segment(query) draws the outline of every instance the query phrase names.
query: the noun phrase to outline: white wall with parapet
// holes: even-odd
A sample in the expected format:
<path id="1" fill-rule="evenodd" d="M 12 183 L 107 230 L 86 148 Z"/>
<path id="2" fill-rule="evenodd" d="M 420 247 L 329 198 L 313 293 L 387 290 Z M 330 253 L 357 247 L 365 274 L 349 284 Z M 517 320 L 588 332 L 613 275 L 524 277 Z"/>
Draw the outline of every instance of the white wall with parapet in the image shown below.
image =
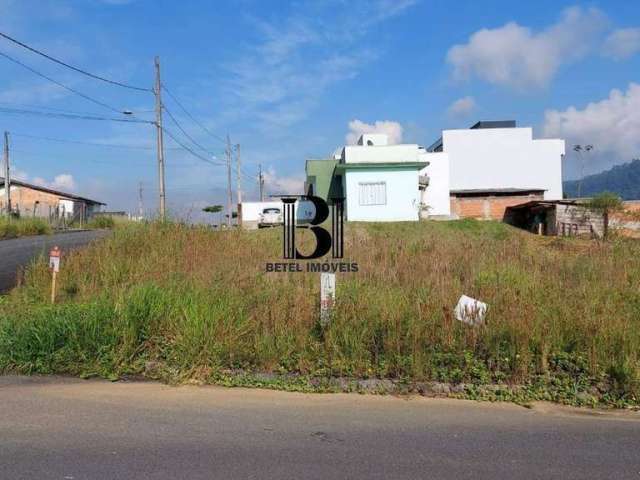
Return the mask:
<path id="1" fill-rule="evenodd" d="M 449 157 L 451 190 L 502 188 L 539 188 L 545 190 L 545 200 L 562 199 L 562 159 L 565 152 L 565 141 L 560 139 L 533 139 L 533 133 L 530 127 L 524 128 L 500 128 L 447 130 L 443 131 L 443 150 Z"/>

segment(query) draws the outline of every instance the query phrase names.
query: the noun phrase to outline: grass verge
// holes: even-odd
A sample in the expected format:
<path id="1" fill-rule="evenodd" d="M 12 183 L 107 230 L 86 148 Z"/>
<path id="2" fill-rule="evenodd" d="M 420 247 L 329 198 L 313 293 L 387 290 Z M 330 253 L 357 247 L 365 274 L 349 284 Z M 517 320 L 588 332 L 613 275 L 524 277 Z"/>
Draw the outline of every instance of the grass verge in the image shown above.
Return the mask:
<path id="1" fill-rule="evenodd" d="M 573 239 L 535 237 L 498 223 L 463 221 L 386 224 L 348 224 L 345 241 L 346 261 L 359 263 L 359 272 L 338 274 L 338 303 L 329 327 L 319 326 L 319 274 L 304 273 L 265 273 L 265 262 L 281 260 L 280 230 L 218 232 L 176 224 L 135 224 L 116 229 L 112 237 L 66 259 L 60 277 L 60 304 L 48 305 L 49 274 L 44 263 L 33 264 L 26 275 L 25 284 L 3 300 L 0 316 L 0 369 L 5 372 L 56 373 L 114 378 L 126 375 L 143 375 L 171 382 L 191 381 L 312 391 L 414 391 L 484 399 L 524 401 L 541 399 L 579 405 L 636 406 L 640 405 L 640 242 L 622 238 L 606 244 Z M 486 325 L 476 329 L 454 320 L 452 309 L 462 292 L 490 304 Z"/>
<path id="2" fill-rule="evenodd" d="M 47 222 L 38 218 L 15 218 L 9 219 L 5 216 L 0 216 L 0 239 L 17 238 L 15 237 L 25 236 L 47 234 L 51 233 L 51 228 Z"/>

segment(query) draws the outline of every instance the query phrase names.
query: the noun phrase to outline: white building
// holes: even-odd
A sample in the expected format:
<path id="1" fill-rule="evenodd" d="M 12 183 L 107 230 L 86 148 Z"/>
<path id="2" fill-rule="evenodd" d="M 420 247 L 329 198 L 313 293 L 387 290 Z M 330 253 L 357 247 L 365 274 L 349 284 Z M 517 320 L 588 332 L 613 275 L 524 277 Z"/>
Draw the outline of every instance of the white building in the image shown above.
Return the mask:
<path id="1" fill-rule="evenodd" d="M 553 200 L 562 198 L 562 161 L 565 151 L 564 139 L 533 139 L 532 128 L 516 128 L 514 121 L 477 122 L 471 129 L 444 130 L 441 138 L 427 149 L 415 144 L 389 145 L 385 134 L 363 134 L 356 145 L 345 146 L 338 157 L 330 160 L 307 160 L 307 187 L 311 187 L 315 194 L 327 199 L 343 196 L 345 200 L 345 212 L 347 221 L 408 221 L 423 218 L 452 218 L 469 217 L 485 219 L 502 219 L 507 207 L 533 200 Z"/>
<path id="2" fill-rule="evenodd" d="M 517 128 L 514 121 L 499 121 L 497 122 L 479 122 L 467 129 L 444 130 L 441 138 L 430 147 L 430 151 L 447 153 L 448 157 L 450 176 L 449 185 L 451 191 L 468 190 L 517 189 L 544 190 L 544 200 L 562 199 L 562 159 L 565 153 L 565 141 L 560 139 L 533 139 L 532 127 Z"/>
<path id="3" fill-rule="evenodd" d="M 363 134 L 356 145 L 344 146 L 341 157 L 335 168 L 334 176 L 341 185 L 345 200 L 345 215 L 347 221 L 407 221 L 418 220 L 421 204 L 420 184 L 421 180 L 420 172 L 428 165 L 426 149 L 415 144 L 389 145 L 387 136 L 382 134 Z"/>

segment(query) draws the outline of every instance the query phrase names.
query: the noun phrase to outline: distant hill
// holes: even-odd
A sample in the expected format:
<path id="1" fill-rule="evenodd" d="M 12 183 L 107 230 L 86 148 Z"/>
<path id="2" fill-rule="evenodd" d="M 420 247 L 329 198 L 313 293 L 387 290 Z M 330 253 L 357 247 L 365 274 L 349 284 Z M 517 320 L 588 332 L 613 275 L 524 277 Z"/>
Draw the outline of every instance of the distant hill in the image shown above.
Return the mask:
<path id="1" fill-rule="evenodd" d="M 628 163 L 616 166 L 603 172 L 585 177 L 582 183 L 581 196 L 591 196 L 606 191 L 614 192 L 621 196 L 624 200 L 635 200 L 640 199 L 640 159 L 635 159 Z M 564 193 L 566 197 L 576 197 L 578 194 L 578 180 L 572 180 L 563 182 Z"/>

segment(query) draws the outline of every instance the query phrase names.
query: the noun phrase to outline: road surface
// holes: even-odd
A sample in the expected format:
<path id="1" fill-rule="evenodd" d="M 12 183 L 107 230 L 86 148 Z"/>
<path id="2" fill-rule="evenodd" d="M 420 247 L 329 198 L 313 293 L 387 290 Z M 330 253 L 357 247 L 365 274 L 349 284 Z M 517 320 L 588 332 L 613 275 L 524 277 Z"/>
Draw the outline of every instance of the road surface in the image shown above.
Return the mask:
<path id="1" fill-rule="evenodd" d="M 47 254 L 53 246 L 58 245 L 64 251 L 86 245 L 92 240 L 106 236 L 111 232 L 104 230 L 93 230 L 89 231 L 70 232 L 51 235 L 30 236 L 6 240 L 0 240 L 0 293 L 8 291 L 15 286 L 18 269 L 26 266 L 43 252 Z"/>
<path id="2" fill-rule="evenodd" d="M 0 377 L 0 477 L 10 479 L 112 479 L 420 479 L 640 479 L 640 414 L 592 416 L 546 406 L 544 411 L 507 404 L 494 404 L 455 400 L 354 395 L 313 395 L 213 387 L 174 387 L 151 383 L 114 383 L 55 378 Z"/>

